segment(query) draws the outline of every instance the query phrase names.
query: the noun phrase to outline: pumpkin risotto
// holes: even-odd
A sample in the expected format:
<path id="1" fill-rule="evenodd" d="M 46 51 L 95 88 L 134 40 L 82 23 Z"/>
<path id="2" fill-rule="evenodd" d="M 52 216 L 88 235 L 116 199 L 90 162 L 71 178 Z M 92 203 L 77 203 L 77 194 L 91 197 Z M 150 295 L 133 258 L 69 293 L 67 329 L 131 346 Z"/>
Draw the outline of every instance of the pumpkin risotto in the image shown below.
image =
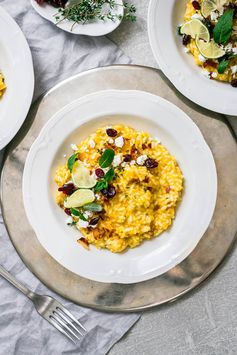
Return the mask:
<path id="1" fill-rule="evenodd" d="M 91 243 L 98 248 L 106 248 L 113 252 L 121 252 L 128 248 L 133 248 L 141 244 L 143 240 L 150 240 L 169 228 L 175 216 L 175 210 L 183 189 L 183 175 L 175 159 L 157 139 L 151 138 L 149 134 L 123 125 L 116 125 L 112 127 L 100 128 L 86 139 L 77 145 L 73 144 L 71 146 L 74 152 L 65 165 L 61 166 L 56 170 L 55 181 L 58 186 L 58 192 L 56 198 L 57 203 L 67 213 L 67 224 L 76 226 L 84 236 L 77 241 L 87 249 Z"/>
<path id="2" fill-rule="evenodd" d="M 179 32 L 182 37 L 182 41 L 185 48 L 185 52 L 193 55 L 196 64 L 202 68 L 203 75 L 210 79 L 213 79 L 224 82 L 229 82 L 233 87 L 237 87 L 237 0 L 201 0 L 195 1 L 189 0 L 186 6 L 186 10 L 184 16 L 184 23 L 179 28 Z"/>
<path id="3" fill-rule="evenodd" d="M 5 84 L 3 75 L 2 75 L 0 71 L 0 99 L 2 97 L 4 92 L 6 88 L 6 85 Z"/>

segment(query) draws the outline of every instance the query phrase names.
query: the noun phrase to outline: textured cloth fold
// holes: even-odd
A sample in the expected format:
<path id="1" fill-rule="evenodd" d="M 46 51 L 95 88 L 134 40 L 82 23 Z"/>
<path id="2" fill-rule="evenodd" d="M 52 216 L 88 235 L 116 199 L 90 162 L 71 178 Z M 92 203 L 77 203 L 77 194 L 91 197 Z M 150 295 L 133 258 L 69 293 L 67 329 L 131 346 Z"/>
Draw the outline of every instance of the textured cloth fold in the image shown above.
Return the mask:
<path id="1" fill-rule="evenodd" d="M 108 314 L 80 307 L 62 299 L 49 290 L 25 267 L 12 245 L 6 231 L 0 213 L 0 263 L 21 281 L 31 288 L 39 293 L 52 295 L 65 305 L 74 315 L 78 317 L 88 330 L 88 334 L 75 346 L 49 324 L 38 315 L 30 301 L 2 278 L 0 278 L 0 355 L 18 355 L 78 354 L 85 355 L 102 355 L 107 353 L 114 343 L 120 339 L 139 318 L 138 314 Z M 73 35 L 57 28 L 52 24 L 39 16 L 32 8 L 29 0 L 14 1 L 10 0 L 0 0 L 0 5 L 9 12 L 16 21 L 26 36 L 32 52 L 35 74 L 35 85 L 34 100 L 60 81 L 78 73 L 92 68 L 114 64 L 127 64 L 129 60 L 116 45 L 104 37 L 95 38 Z M 0 152 L 0 162 L 2 152 Z"/>

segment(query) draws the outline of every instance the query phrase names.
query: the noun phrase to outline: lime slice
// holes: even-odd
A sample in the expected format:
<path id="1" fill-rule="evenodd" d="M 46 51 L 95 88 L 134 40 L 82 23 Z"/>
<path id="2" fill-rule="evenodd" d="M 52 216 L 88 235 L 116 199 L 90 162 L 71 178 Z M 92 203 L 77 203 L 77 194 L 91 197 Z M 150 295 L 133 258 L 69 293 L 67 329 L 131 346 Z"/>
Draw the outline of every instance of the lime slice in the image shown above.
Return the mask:
<path id="1" fill-rule="evenodd" d="M 64 205 L 65 208 L 74 208 L 83 206 L 94 201 L 95 200 L 95 196 L 93 191 L 88 189 L 81 189 L 76 191 L 65 200 Z"/>
<path id="2" fill-rule="evenodd" d="M 91 175 L 90 176 L 90 172 L 82 162 L 78 160 L 78 161 L 75 162 L 72 170 L 72 174 L 71 174 L 74 185 L 80 188 L 91 188 L 95 186 L 97 182 L 96 178 Z"/>
<path id="3" fill-rule="evenodd" d="M 203 0 L 201 4 L 201 11 L 202 15 L 206 18 L 210 15 L 212 11 L 219 10 L 220 10 L 227 1 L 225 0 Z"/>
<path id="4" fill-rule="evenodd" d="M 209 42 L 210 38 L 210 34 L 208 29 L 200 20 L 196 19 L 193 19 L 183 24 L 180 30 L 181 34 L 183 34 L 190 35 L 193 39 L 197 38 L 205 40 L 207 42 Z"/>
<path id="5" fill-rule="evenodd" d="M 196 44 L 200 52 L 205 58 L 212 59 L 216 59 L 222 57 L 225 53 L 225 51 L 217 44 L 212 39 L 210 42 L 206 43 L 205 41 L 196 39 Z"/>

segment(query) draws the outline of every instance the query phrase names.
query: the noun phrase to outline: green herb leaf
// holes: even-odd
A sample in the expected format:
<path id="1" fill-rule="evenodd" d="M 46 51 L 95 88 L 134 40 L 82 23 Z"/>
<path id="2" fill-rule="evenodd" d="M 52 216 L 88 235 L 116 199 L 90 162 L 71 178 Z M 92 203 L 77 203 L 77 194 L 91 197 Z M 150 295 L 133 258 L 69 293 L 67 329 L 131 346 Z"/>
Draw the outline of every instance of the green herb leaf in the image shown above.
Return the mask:
<path id="1" fill-rule="evenodd" d="M 234 9 L 229 9 L 231 10 L 227 10 L 222 16 L 221 15 L 213 31 L 213 34 L 215 42 L 219 44 L 225 44 L 229 39 L 231 37 L 233 25 L 233 21 Z"/>
<path id="2" fill-rule="evenodd" d="M 106 181 L 102 180 L 98 181 L 94 188 L 95 191 L 100 191 L 107 188 L 108 187 L 108 183 Z"/>
<path id="3" fill-rule="evenodd" d="M 225 60 L 222 60 L 219 64 L 217 68 L 219 74 L 223 74 L 227 68 L 229 64 L 229 61 L 224 59 Z"/>
<path id="4" fill-rule="evenodd" d="M 77 223 L 74 221 L 71 223 L 67 223 L 68 226 L 73 226 Z"/>
<path id="5" fill-rule="evenodd" d="M 105 168 L 109 167 L 112 163 L 114 158 L 115 152 L 111 149 L 109 148 L 105 150 L 99 160 L 99 164 L 101 168 Z"/>
<path id="6" fill-rule="evenodd" d="M 112 168 L 105 174 L 104 179 L 107 183 L 108 182 L 112 180 L 114 178 L 115 174 L 114 168 Z"/>
<path id="7" fill-rule="evenodd" d="M 84 216 L 78 209 L 74 208 L 70 208 L 70 210 L 71 214 L 75 216 L 80 218 L 80 219 L 84 221 L 88 221 L 89 220 L 84 217 Z"/>
<path id="8" fill-rule="evenodd" d="M 69 171 L 72 172 L 73 167 L 77 158 L 77 154 L 73 154 L 73 155 L 69 157 L 67 164 Z"/>
<path id="9" fill-rule="evenodd" d="M 101 212 L 103 210 L 102 206 L 97 203 L 93 202 L 94 203 L 90 203 L 83 206 L 83 209 L 87 211 L 96 212 Z"/>

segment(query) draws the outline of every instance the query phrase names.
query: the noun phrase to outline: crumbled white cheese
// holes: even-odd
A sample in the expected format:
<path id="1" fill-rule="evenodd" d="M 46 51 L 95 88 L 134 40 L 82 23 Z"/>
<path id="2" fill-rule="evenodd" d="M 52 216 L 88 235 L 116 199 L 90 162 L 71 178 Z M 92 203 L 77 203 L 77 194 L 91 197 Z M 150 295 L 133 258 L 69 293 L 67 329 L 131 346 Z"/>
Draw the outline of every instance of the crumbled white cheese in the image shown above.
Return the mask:
<path id="1" fill-rule="evenodd" d="M 185 53 L 189 53 L 190 51 L 190 49 L 188 47 L 184 47 L 183 49 Z"/>
<path id="2" fill-rule="evenodd" d="M 125 162 L 124 162 L 120 165 L 123 167 L 125 167 L 129 164 Z"/>
<path id="3" fill-rule="evenodd" d="M 203 16 L 199 14 L 195 13 L 196 14 L 192 15 L 193 16 L 190 18 L 195 19 L 203 20 Z"/>
<path id="4" fill-rule="evenodd" d="M 198 58 L 201 62 L 205 62 L 206 60 L 206 59 L 203 55 L 199 54 L 198 57 Z"/>
<path id="5" fill-rule="evenodd" d="M 85 211 L 83 214 L 83 215 L 86 219 L 92 216 L 94 214 L 90 211 Z"/>
<path id="6" fill-rule="evenodd" d="M 79 150 L 78 149 L 77 145 L 75 144 L 71 144 L 71 149 L 75 151 Z"/>
<path id="7" fill-rule="evenodd" d="M 80 219 L 79 220 L 77 223 L 77 226 L 80 228 L 87 228 L 89 224 L 89 222 L 88 221 L 84 221 Z"/>
<path id="8" fill-rule="evenodd" d="M 108 168 L 102 168 L 102 170 L 103 170 L 105 174 L 110 170 L 110 167 L 106 167 Z"/>
<path id="9" fill-rule="evenodd" d="M 216 72 L 212 72 L 211 77 L 213 78 L 217 78 L 217 76 L 218 76 Z"/>
<path id="10" fill-rule="evenodd" d="M 109 144 L 113 144 L 114 142 L 115 141 L 111 138 L 109 138 L 108 141 Z"/>
<path id="11" fill-rule="evenodd" d="M 132 160 L 130 163 L 130 165 L 135 165 L 136 161 L 135 163 L 135 160 Z"/>
<path id="12" fill-rule="evenodd" d="M 237 47 L 233 47 L 232 50 L 233 54 L 237 54 Z"/>
<path id="13" fill-rule="evenodd" d="M 236 74 L 237 72 L 237 65 L 235 65 L 231 67 L 232 74 Z"/>
<path id="14" fill-rule="evenodd" d="M 98 194 L 95 194 L 95 198 L 98 200 L 102 199 L 100 198 L 102 197 Z"/>
<path id="15" fill-rule="evenodd" d="M 232 46 L 233 48 L 232 43 L 228 43 L 225 47 L 225 49 L 224 47 L 225 51 L 229 52 L 232 51 Z"/>
<path id="16" fill-rule="evenodd" d="M 148 157 L 146 156 L 148 155 L 142 155 L 138 157 L 136 161 L 138 165 L 144 165 L 144 164 Z"/>
<path id="17" fill-rule="evenodd" d="M 122 148 L 124 144 L 124 138 L 121 136 L 120 136 L 116 138 L 115 141 L 115 145 L 118 147 Z"/>
<path id="18" fill-rule="evenodd" d="M 210 78 L 210 75 L 209 71 L 204 69 L 204 70 L 201 71 L 203 75 L 207 78 Z"/>
<path id="19" fill-rule="evenodd" d="M 113 161 L 112 165 L 115 167 L 119 166 L 121 162 L 121 157 L 119 155 L 115 155 Z"/>
<path id="20" fill-rule="evenodd" d="M 92 138 L 89 142 L 90 147 L 93 148 L 95 147 L 95 142 Z"/>
<path id="21" fill-rule="evenodd" d="M 214 11 L 212 11 L 210 15 L 211 19 L 211 21 L 217 21 L 217 20 L 219 16 L 218 12 Z"/>
<path id="22" fill-rule="evenodd" d="M 66 220 L 66 224 L 71 224 L 73 221 L 73 219 L 70 215 Z"/>

